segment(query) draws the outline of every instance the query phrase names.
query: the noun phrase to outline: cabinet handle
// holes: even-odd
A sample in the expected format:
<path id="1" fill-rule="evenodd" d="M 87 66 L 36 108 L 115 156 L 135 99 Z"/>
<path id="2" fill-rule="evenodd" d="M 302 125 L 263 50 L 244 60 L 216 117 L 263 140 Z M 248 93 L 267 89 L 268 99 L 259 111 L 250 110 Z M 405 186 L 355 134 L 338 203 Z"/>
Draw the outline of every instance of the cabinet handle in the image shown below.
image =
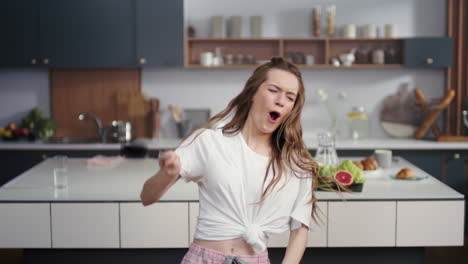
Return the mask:
<path id="1" fill-rule="evenodd" d="M 455 153 L 453 156 L 453 159 L 457 160 L 460 159 L 460 154 L 459 153 Z"/>
<path id="2" fill-rule="evenodd" d="M 32 60 L 31 58 L 31 63 L 32 65 L 36 65 L 37 63 L 37 59 L 33 58 Z"/>
<path id="3" fill-rule="evenodd" d="M 139 61 L 140 64 L 146 64 L 146 62 L 147 62 L 145 58 L 140 58 Z"/>
<path id="4" fill-rule="evenodd" d="M 431 58 L 427 58 L 426 61 L 427 64 L 433 64 L 434 60 Z"/>
<path id="5" fill-rule="evenodd" d="M 43 59 L 43 63 L 46 65 L 50 64 L 49 63 L 49 59 L 48 58 L 44 58 L 46 59 Z"/>

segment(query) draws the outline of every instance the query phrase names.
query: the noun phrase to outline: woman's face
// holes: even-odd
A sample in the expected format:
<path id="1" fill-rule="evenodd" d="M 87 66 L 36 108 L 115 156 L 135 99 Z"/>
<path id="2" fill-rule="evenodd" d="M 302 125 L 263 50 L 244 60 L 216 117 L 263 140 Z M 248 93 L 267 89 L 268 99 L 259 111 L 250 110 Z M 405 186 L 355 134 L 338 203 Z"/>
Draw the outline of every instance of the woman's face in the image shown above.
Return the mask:
<path id="1" fill-rule="evenodd" d="M 272 134 L 286 118 L 292 110 L 294 106 L 299 89 L 299 82 L 296 76 L 289 72 L 279 69 L 272 68 L 268 71 L 266 80 L 261 84 L 254 96 L 252 105 L 249 113 L 249 117 L 259 132 Z"/>

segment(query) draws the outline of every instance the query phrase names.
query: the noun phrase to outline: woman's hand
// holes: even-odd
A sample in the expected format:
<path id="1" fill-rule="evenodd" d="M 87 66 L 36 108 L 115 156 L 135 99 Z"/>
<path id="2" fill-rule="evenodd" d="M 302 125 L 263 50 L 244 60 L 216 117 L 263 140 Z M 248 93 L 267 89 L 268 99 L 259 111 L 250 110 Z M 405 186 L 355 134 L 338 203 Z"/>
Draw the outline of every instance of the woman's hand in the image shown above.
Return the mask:
<path id="1" fill-rule="evenodd" d="M 146 206 L 158 201 L 177 180 L 181 169 L 181 164 L 179 156 L 175 152 L 171 151 L 167 151 L 159 154 L 159 162 L 160 170 L 153 176 L 146 181 L 141 192 L 140 197 L 143 205 Z"/>
<path id="2" fill-rule="evenodd" d="M 170 178 L 174 178 L 178 177 L 181 169 L 181 165 L 179 156 L 173 151 L 165 151 L 167 152 L 160 153 L 159 156 L 159 162 L 160 170 L 165 176 Z"/>

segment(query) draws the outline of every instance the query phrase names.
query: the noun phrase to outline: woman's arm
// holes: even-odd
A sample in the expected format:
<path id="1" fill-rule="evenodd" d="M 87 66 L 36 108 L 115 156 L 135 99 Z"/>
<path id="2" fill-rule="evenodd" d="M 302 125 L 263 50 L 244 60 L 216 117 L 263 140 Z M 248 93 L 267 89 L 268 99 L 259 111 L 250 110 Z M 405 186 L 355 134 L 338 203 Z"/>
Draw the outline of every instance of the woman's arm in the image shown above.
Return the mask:
<path id="1" fill-rule="evenodd" d="M 179 177 L 181 166 L 179 157 L 173 151 L 168 151 L 163 154 L 163 158 L 159 158 L 159 163 L 160 169 L 157 174 L 156 174 L 147 180 L 144 185 L 140 197 L 143 205 L 145 206 L 150 205 L 158 201 L 169 188 L 176 182 Z"/>
<path id="2" fill-rule="evenodd" d="M 308 227 L 302 224 L 300 228 L 295 229 L 290 232 L 290 235 L 288 245 L 285 256 L 283 260 L 282 264 L 299 264 L 301 260 L 305 250 L 307 244 L 308 236 L 308 231 L 309 231 Z"/>

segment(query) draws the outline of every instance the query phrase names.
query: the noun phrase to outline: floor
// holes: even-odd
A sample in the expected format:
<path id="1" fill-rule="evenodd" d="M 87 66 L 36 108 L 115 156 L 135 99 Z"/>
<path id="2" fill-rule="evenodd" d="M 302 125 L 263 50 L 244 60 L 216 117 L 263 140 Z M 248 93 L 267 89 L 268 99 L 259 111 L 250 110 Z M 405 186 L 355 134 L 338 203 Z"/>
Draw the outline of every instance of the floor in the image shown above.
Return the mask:
<path id="1" fill-rule="evenodd" d="M 468 235 L 465 235 L 464 242 L 464 247 L 435 247 L 426 249 L 426 264 L 457 264 L 461 263 L 465 264 L 468 263 Z"/>
<path id="2" fill-rule="evenodd" d="M 468 235 L 466 235 L 464 239 L 464 247 L 432 247 L 426 249 L 426 264 L 464 264 L 468 263 Z M 23 263 L 22 249 L 0 249 L 0 263 L 5 264 L 19 264 Z"/>

